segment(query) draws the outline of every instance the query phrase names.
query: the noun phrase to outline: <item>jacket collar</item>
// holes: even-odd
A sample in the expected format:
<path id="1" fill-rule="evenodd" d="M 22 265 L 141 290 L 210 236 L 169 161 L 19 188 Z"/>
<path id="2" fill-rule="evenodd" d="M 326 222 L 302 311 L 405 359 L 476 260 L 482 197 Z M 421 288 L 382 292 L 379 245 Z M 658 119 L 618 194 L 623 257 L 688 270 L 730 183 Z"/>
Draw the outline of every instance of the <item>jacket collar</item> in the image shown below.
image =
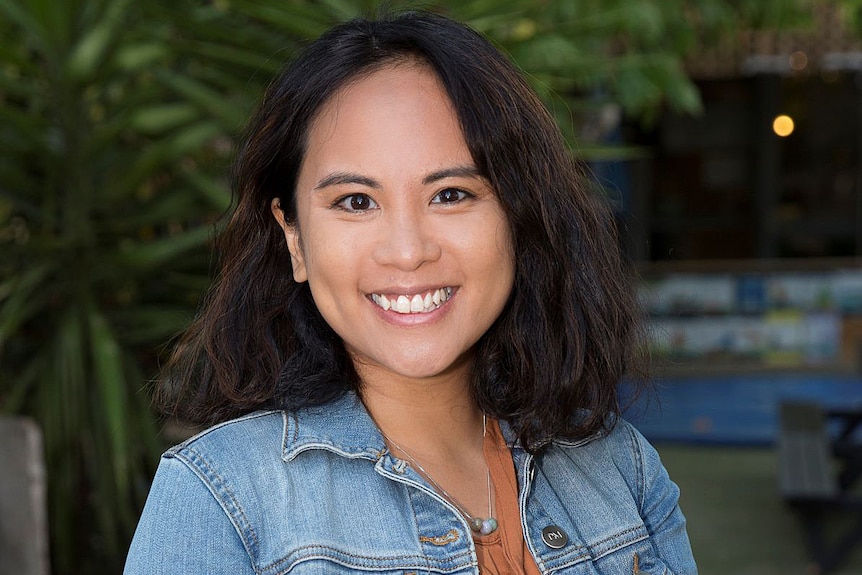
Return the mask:
<path id="1" fill-rule="evenodd" d="M 301 452 L 311 449 L 323 449 L 350 458 L 380 459 L 387 449 L 382 435 L 360 399 L 355 392 L 348 392 L 338 399 L 321 406 L 306 408 L 297 412 L 284 414 L 284 433 L 282 451 L 282 457 L 285 461 L 293 459 Z M 501 431 L 509 447 L 518 447 L 515 433 L 506 421 L 499 421 Z"/>
<path id="2" fill-rule="evenodd" d="M 386 453 L 387 448 L 382 435 L 360 399 L 355 392 L 347 392 L 337 400 L 320 406 L 303 409 L 297 412 L 284 414 L 284 431 L 282 447 L 282 458 L 286 461 L 291 460 L 304 451 L 314 449 L 323 449 L 348 458 L 361 458 L 377 461 Z M 507 444 L 514 450 L 520 450 L 514 431 L 506 421 L 500 421 L 500 427 Z M 575 442 L 553 441 L 567 447 L 576 447 L 590 442 L 602 434 L 598 433 L 590 437 Z"/>
<path id="3" fill-rule="evenodd" d="M 336 400 L 320 406 L 306 408 L 294 413 L 286 413 L 284 417 L 284 433 L 282 451 L 282 458 L 286 461 L 293 459 L 301 452 L 312 449 L 320 449 L 327 450 L 348 458 L 363 458 L 376 461 L 387 451 L 383 437 L 358 396 L 353 392 L 348 392 Z"/>

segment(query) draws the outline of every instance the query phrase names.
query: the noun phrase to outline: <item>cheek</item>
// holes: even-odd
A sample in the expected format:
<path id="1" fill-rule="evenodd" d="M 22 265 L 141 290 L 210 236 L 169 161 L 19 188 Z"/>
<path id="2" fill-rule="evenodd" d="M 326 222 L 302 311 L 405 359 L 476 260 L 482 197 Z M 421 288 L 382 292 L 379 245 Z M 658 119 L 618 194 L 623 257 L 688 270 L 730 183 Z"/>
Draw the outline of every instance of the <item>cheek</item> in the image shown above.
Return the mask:
<path id="1" fill-rule="evenodd" d="M 326 233 L 326 229 L 318 228 L 317 233 L 306 238 L 303 251 L 308 278 L 309 286 L 319 306 L 335 298 L 339 292 L 354 291 L 358 281 L 359 263 L 362 259 L 362 244 L 356 240 L 342 235 Z"/>
<path id="2" fill-rule="evenodd" d="M 505 225 L 500 225 L 495 222 L 478 229 L 478 233 L 465 241 L 462 245 L 470 255 L 469 261 L 464 263 L 470 271 L 477 275 L 476 280 L 481 287 L 481 297 L 486 299 L 489 306 L 488 310 L 495 310 L 495 314 L 501 311 L 509 297 L 514 283 L 515 267 L 514 252 L 508 229 Z"/>

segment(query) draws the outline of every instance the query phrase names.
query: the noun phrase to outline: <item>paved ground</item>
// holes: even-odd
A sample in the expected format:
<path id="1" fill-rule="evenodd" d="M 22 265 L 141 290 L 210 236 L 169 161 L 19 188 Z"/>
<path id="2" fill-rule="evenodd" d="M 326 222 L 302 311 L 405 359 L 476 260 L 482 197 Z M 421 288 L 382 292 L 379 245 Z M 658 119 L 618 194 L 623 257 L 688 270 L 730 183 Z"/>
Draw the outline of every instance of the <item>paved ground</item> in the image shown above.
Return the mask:
<path id="1" fill-rule="evenodd" d="M 658 449 L 667 468 L 682 490 L 681 505 L 688 519 L 690 537 L 701 575 L 811 575 L 816 572 L 811 569 L 799 521 L 782 503 L 777 493 L 776 458 L 771 448 L 747 448 L 658 444 Z M 862 545 L 843 566 L 831 575 L 862 575 Z"/>

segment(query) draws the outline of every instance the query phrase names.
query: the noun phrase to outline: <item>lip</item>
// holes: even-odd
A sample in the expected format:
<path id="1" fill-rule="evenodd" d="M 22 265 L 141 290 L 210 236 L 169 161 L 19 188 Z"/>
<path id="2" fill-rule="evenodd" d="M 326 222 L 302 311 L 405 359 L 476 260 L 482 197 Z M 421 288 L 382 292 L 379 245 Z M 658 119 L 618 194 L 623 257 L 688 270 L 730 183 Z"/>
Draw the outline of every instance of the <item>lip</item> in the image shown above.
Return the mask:
<path id="1" fill-rule="evenodd" d="M 398 326 L 404 326 L 427 325 L 438 321 L 447 314 L 451 307 L 451 303 L 460 289 L 456 286 L 444 285 L 438 285 L 429 287 L 419 286 L 403 287 L 405 286 L 383 288 L 366 294 L 366 299 L 377 315 L 388 323 Z M 445 289 L 451 290 L 448 297 L 435 308 L 426 312 L 416 313 L 400 313 L 391 309 L 385 310 L 372 299 L 376 295 L 385 295 L 389 297 L 403 295 L 409 297 Z"/>

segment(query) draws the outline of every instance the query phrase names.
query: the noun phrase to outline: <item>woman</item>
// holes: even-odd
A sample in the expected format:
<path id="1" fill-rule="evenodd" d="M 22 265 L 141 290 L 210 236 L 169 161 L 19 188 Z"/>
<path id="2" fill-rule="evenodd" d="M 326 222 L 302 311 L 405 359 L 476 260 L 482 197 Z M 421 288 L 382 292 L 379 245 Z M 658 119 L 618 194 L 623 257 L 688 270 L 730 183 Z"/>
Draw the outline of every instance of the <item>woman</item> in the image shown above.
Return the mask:
<path id="1" fill-rule="evenodd" d="M 212 427 L 164 454 L 128 557 L 126 573 L 586 573 L 695 573 L 677 493 L 652 448 L 618 414 L 615 383 L 628 368 L 637 317 L 629 283 L 621 266 L 609 213 L 587 190 L 553 121 L 511 64 L 472 30 L 439 16 L 420 13 L 375 22 L 357 21 L 337 26 L 311 45 L 270 87 L 250 127 L 235 170 L 236 207 L 220 240 L 221 273 L 202 313 L 175 350 L 163 392 L 179 416 Z"/>

